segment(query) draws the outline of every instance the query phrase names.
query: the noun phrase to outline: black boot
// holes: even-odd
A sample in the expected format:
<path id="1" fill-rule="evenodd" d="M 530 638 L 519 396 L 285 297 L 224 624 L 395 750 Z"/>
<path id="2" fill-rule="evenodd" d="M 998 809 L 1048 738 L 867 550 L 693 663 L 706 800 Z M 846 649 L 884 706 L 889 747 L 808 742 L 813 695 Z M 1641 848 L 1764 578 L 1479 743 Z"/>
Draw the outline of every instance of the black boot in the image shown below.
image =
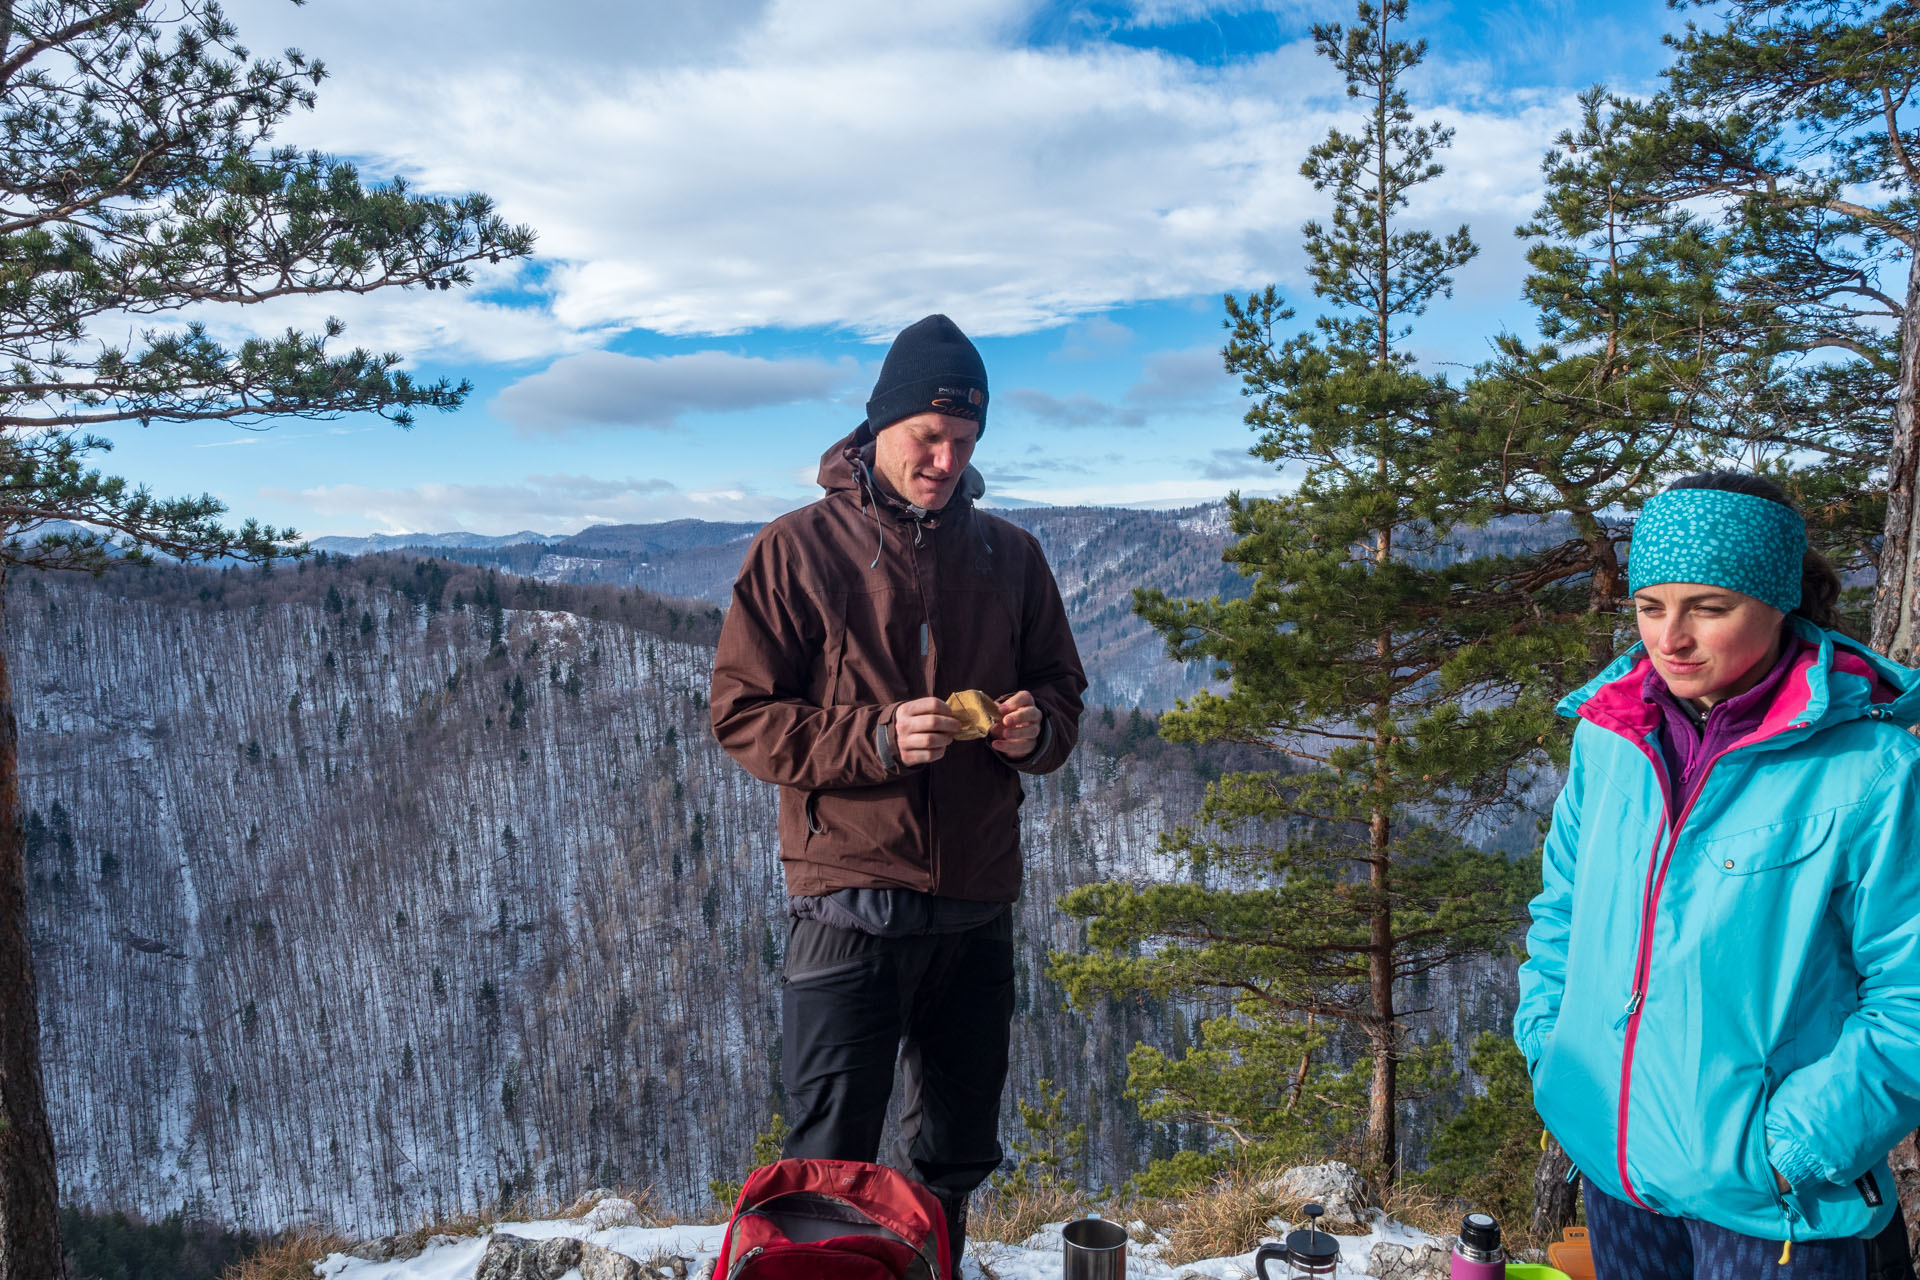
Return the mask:
<path id="1" fill-rule="evenodd" d="M 944 1194 L 937 1195 L 943 1211 L 947 1233 L 951 1271 L 950 1280 L 960 1280 L 962 1256 L 965 1244 L 968 1204 L 968 1196 L 951 1197 Z"/>

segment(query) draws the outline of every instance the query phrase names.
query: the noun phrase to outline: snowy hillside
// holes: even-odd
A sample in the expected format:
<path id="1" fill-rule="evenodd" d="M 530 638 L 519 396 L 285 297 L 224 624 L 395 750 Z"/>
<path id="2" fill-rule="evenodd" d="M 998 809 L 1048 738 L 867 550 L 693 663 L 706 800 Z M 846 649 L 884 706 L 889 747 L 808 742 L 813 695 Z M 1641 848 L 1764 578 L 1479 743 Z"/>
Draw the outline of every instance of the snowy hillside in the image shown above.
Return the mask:
<path id="1" fill-rule="evenodd" d="M 702 1208 L 709 1179 L 738 1177 L 753 1139 L 779 1108 L 776 982 L 784 936 L 770 790 L 743 774 L 712 742 L 704 701 L 712 650 L 683 636 L 710 623 L 603 588 L 569 588 L 572 611 L 520 606 L 500 583 L 438 582 L 424 566 L 356 560 L 258 574 L 167 570 L 166 590 L 17 577 L 8 596 L 46 1068 L 67 1201 L 158 1215 L 187 1204 L 255 1229 L 318 1221 L 362 1237 L 529 1194 L 563 1200 L 592 1185 L 651 1184 L 669 1206 Z M 1116 1181 L 1188 1135 L 1150 1129 L 1124 1095 L 1126 1051 L 1139 1039 L 1170 1047 L 1190 1034 L 1194 1014 L 1149 998 L 1111 1002 L 1087 1017 L 1064 1011 L 1046 956 L 1080 946 L 1079 927 L 1052 908 L 1067 888 L 1096 879 L 1166 875 L 1155 837 L 1197 807 L 1203 783 L 1185 747 L 1143 763 L 1110 736 L 1051 777 L 1028 780 L 1012 1103 L 1050 1077 L 1093 1130 L 1085 1185 Z M 1463 1046 L 1507 1008 L 1509 973 L 1495 968 L 1436 974 L 1421 997 L 1437 1033 Z"/>

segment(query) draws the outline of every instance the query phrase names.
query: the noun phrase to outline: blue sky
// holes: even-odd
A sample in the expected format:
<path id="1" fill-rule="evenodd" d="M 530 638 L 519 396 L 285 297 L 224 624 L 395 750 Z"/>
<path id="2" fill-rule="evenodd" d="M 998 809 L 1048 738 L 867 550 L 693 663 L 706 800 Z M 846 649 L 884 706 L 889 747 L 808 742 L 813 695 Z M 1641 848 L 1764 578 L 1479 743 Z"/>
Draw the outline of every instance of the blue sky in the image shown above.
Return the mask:
<path id="1" fill-rule="evenodd" d="M 993 498 L 1161 506 L 1274 488 L 1283 479 L 1250 459 L 1235 386 L 1219 365 L 1221 294 L 1276 283 L 1309 315 L 1297 229 L 1327 205 L 1297 173 L 1305 149 L 1352 114 L 1333 69 L 1311 52 L 1310 24 L 1351 19 L 1347 4 L 1193 0 L 657 0 L 628 4 L 552 0 L 537 11 L 502 0 L 237 0 L 228 11 L 256 52 L 298 47 L 328 64 L 318 109 L 291 119 L 278 140 L 355 158 L 370 175 L 401 175 L 428 192 L 485 191 L 540 234 L 537 260 L 495 270 L 470 291 L 339 299 L 201 316 L 223 337 L 345 320 L 347 342 L 404 353 L 416 374 L 470 379 L 468 406 L 401 431 L 377 419 L 288 424 L 258 434 L 210 425 L 123 431 L 103 466 L 168 494 L 210 491 L 233 511 L 317 535 L 407 531 L 567 532 L 604 522 L 766 518 L 809 500 L 819 452 L 858 422 L 888 336 L 924 313 L 943 310 L 977 338 L 994 386 L 988 430 L 977 458 Z M 1572 118 L 1572 95 L 1597 80 L 1633 92 L 1653 86 L 1675 18 L 1659 0 L 1571 0 L 1486 4 L 1414 0 L 1410 31 L 1432 45 L 1410 88 L 1417 109 L 1458 129 L 1446 175 L 1426 189 L 1414 216 L 1439 228 L 1470 224 L 1482 253 L 1414 335 L 1431 363 L 1466 365 L 1484 357 L 1491 332 L 1528 328 L 1514 227 L 1535 205 L 1540 153 Z"/>

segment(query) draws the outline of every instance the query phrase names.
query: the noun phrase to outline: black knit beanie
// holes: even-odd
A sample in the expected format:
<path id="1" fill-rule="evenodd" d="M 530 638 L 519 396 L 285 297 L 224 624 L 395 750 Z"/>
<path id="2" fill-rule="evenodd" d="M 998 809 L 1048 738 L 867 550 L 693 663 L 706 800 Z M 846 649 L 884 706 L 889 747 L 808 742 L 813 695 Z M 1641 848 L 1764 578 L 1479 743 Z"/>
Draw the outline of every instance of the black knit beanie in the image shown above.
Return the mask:
<path id="1" fill-rule="evenodd" d="M 877 383 L 866 407 L 868 424 L 874 432 L 910 416 L 930 411 L 979 422 L 979 434 L 984 433 L 988 386 L 984 363 L 971 341 L 948 317 L 936 313 L 908 326 L 897 335 L 885 358 Z"/>

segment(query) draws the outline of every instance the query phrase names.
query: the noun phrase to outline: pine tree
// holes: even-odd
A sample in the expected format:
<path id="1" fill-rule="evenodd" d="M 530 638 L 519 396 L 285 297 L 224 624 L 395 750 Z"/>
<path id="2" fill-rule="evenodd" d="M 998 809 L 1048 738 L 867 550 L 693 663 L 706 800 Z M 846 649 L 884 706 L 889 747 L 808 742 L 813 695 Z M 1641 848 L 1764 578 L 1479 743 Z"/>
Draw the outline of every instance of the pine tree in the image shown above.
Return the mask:
<path id="1" fill-rule="evenodd" d="M 1144 1045 L 1130 1055 L 1130 1086 L 1151 1118 L 1203 1123 L 1247 1149 L 1276 1154 L 1362 1131 L 1363 1160 L 1386 1182 L 1398 1174 L 1397 1102 L 1432 1079 L 1439 1058 L 1408 1045 L 1401 984 L 1452 960 L 1501 948 L 1521 919 L 1534 876 L 1529 866 L 1474 849 L 1432 825 L 1433 815 L 1502 802 L 1509 770 L 1547 739 L 1552 716 L 1537 675 L 1539 652 L 1485 562 L 1453 556 L 1444 536 L 1465 510 L 1432 481 L 1460 394 L 1442 378 L 1420 373 L 1405 346 L 1411 325 L 1476 251 L 1465 227 L 1443 236 L 1403 225 L 1411 191 L 1438 176 L 1449 129 L 1414 124 L 1403 83 L 1426 49 L 1394 38 L 1405 1 L 1361 2 L 1354 27 L 1315 26 L 1315 41 L 1368 112 L 1357 134 L 1336 130 L 1311 151 L 1302 171 L 1334 200 L 1333 220 L 1303 229 L 1316 291 L 1329 310 L 1312 331 L 1284 339 L 1278 330 L 1291 316 L 1274 288 L 1228 304 L 1227 366 L 1243 379 L 1257 456 L 1302 475 L 1294 496 L 1229 502 L 1230 562 L 1252 581 L 1247 599 L 1176 600 L 1142 591 L 1135 604 L 1179 661 L 1206 660 L 1233 683 L 1226 697 L 1203 694 L 1161 719 L 1170 740 L 1239 742 L 1274 755 L 1276 768 L 1226 774 L 1209 784 L 1198 826 L 1172 832 L 1164 843 L 1193 873 L 1188 883 L 1086 886 L 1063 900 L 1069 912 L 1089 918 L 1090 956 L 1056 958 L 1057 970 L 1075 1001 L 1142 988 L 1227 1006 L 1201 1027 L 1200 1043 L 1178 1061 Z"/>
<path id="2" fill-rule="evenodd" d="M 1495 339 L 1496 357 L 1475 371 L 1465 413 L 1453 416 L 1454 446 L 1441 452 L 1439 484 L 1465 505 L 1470 521 L 1523 518 L 1539 548 L 1497 558 L 1497 588 L 1530 604 L 1529 630 L 1563 688 L 1575 687 L 1606 664 L 1617 650 L 1617 614 L 1626 598 L 1625 519 L 1675 471 L 1689 469 L 1707 447 L 1727 399 L 1727 353 L 1738 348 L 1740 308 L 1722 298 L 1721 280 L 1731 268 L 1724 239 L 1656 197 L 1630 159 L 1633 107 L 1613 105 L 1602 88 L 1582 94 L 1580 123 L 1558 137 L 1542 163 L 1546 194 L 1533 220 L 1516 230 L 1529 243 L 1523 295 L 1536 311 L 1540 342 L 1506 332 Z"/>
<path id="3" fill-rule="evenodd" d="M 1644 162 L 1636 156 L 1638 107 L 1595 88 L 1582 95 L 1579 124 L 1559 136 L 1543 161 L 1546 194 L 1533 220 L 1517 230 L 1529 243 L 1523 295 L 1536 311 L 1540 342 L 1505 333 L 1496 339 L 1496 357 L 1477 370 L 1441 482 L 1459 496 L 1475 492 L 1470 519 L 1524 518 L 1538 546 L 1494 561 L 1501 591 L 1527 602 L 1534 616 L 1524 624 L 1541 655 L 1541 674 L 1562 691 L 1577 686 L 1610 662 L 1622 640 L 1628 518 L 1670 475 L 1719 460 L 1746 411 L 1753 360 L 1745 345 L 1757 308 L 1728 287 L 1741 271 L 1731 239 L 1663 200 Z M 1576 1197 L 1564 1151 L 1552 1142 L 1536 1160 L 1542 1199 L 1532 1207 L 1534 1233 L 1545 1238 L 1574 1220 Z M 1567 739 L 1563 729 L 1548 737 L 1552 756 L 1561 757 Z"/>
<path id="4" fill-rule="evenodd" d="M 1485 1092 L 1470 1098 L 1436 1134 L 1429 1150 L 1430 1166 L 1418 1176 L 1421 1183 L 1444 1195 L 1456 1196 L 1511 1226 L 1527 1220 L 1532 1207 L 1534 1182 L 1531 1171 L 1542 1126 L 1533 1106 L 1531 1081 L 1522 1056 L 1509 1034 L 1489 1031 L 1476 1039 L 1468 1065 L 1485 1083 Z"/>
<path id="5" fill-rule="evenodd" d="M 225 346 L 202 323 L 172 321 L 183 308 L 402 287 L 447 289 L 470 281 L 468 264 L 528 253 L 532 234 L 502 222 L 483 195 L 447 200 L 416 197 L 400 183 L 365 185 L 349 164 L 269 145 L 278 124 L 313 101 L 322 66 L 291 51 L 283 61 L 251 58 L 212 0 L 160 5 L 149 0 L 7 0 L 0 12 L 0 368 L 0 586 L 13 567 L 98 571 L 152 555 L 270 561 L 291 534 L 252 522 L 226 529 L 212 497 L 165 499 L 87 465 L 110 444 L 92 432 L 110 426 L 210 420 L 261 428 L 283 418 L 379 413 L 405 425 L 419 408 L 454 409 L 467 394 L 466 384 L 417 383 L 399 368 L 399 355 L 333 349 L 340 325 Z M 40 1079 L 36 996 L 27 939 L 16 730 L 8 672 L 0 660 L 0 1280 L 41 1280 L 61 1273 L 54 1156 Z M 130 345 L 103 335 L 149 317 L 156 327 Z"/>
<path id="6" fill-rule="evenodd" d="M 1829 501 L 1815 522 L 1863 552 L 1880 543 L 1870 643 L 1901 662 L 1920 652 L 1920 222 L 1920 107 L 1911 96 L 1920 78 L 1920 8 L 1875 0 L 1735 0 L 1719 8 L 1724 24 L 1711 30 L 1690 22 L 1674 44 L 1668 91 L 1641 113 L 1641 153 L 1661 171 L 1666 199 L 1716 202 L 1742 240 L 1748 269 L 1743 284 L 1764 313 L 1749 338 L 1761 358 L 1753 437 L 1786 453 L 1825 455 L 1829 476 L 1815 476 L 1814 492 Z M 1890 293 L 1882 281 L 1904 274 Z"/>

